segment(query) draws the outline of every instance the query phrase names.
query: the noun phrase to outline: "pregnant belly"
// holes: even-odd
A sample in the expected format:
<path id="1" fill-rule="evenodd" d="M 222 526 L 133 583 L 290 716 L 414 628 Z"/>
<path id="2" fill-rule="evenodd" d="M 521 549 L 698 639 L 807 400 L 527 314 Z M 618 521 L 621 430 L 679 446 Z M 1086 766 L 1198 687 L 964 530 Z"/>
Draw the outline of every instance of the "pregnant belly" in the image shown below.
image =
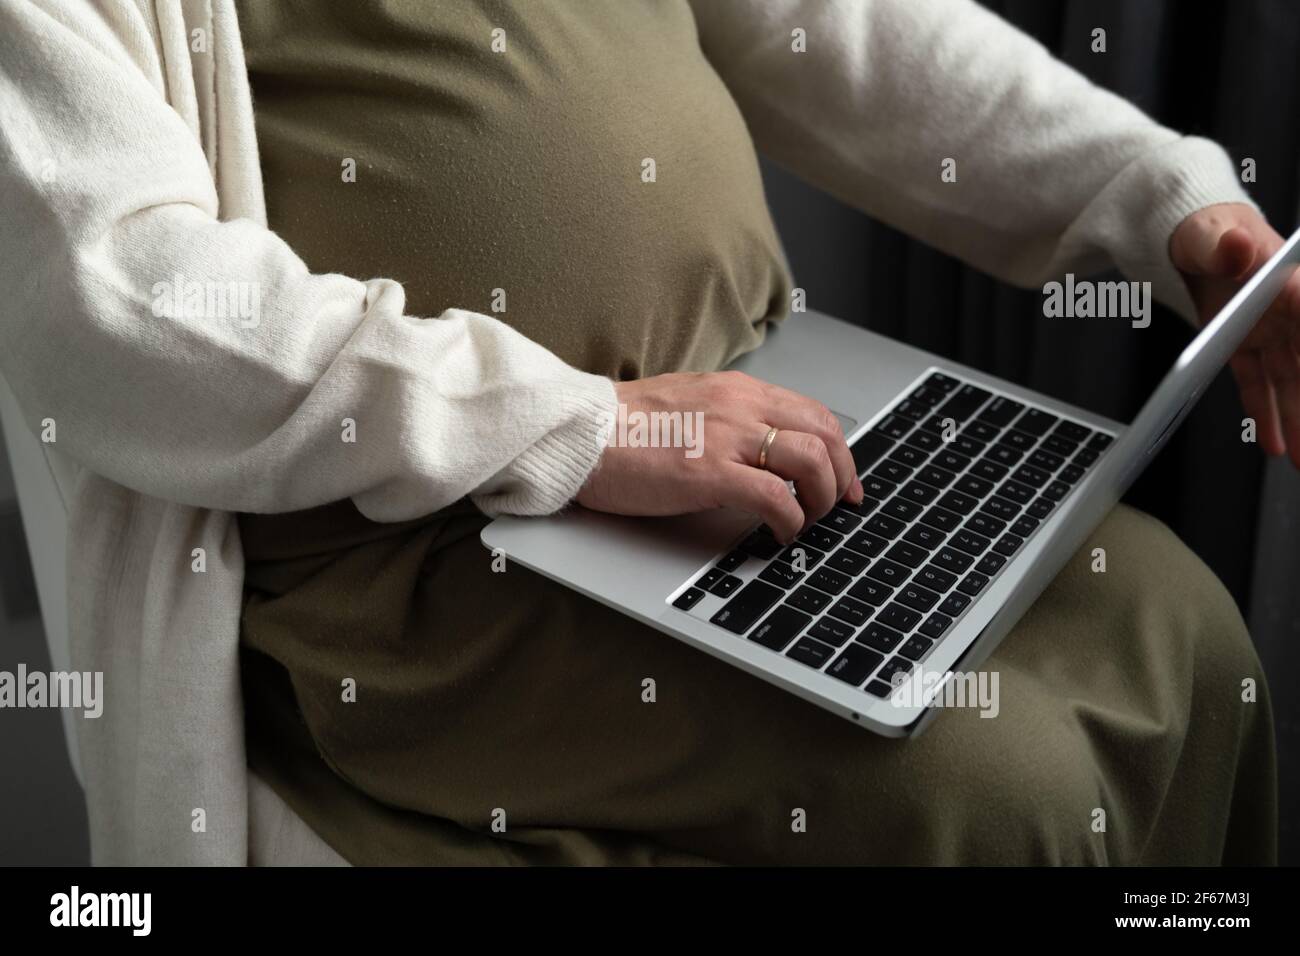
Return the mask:
<path id="1" fill-rule="evenodd" d="M 405 284 L 409 313 L 431 317 L 452 306 L 492 314 L 585 370 L 629 379 L 671 370 L 714 370 L 761 342 L 766 323 L 785 316 L 791 283 L 766 205 L 753 146 L 733 100 L 702 54 L 686 2 L 598 0 L 522 4 L 393 0 L 375 6 L 302 1 L 277 4 L 243 3 L 240 12 L 254 93 L 270 223 L 315 270 L 394 278 Z"/>

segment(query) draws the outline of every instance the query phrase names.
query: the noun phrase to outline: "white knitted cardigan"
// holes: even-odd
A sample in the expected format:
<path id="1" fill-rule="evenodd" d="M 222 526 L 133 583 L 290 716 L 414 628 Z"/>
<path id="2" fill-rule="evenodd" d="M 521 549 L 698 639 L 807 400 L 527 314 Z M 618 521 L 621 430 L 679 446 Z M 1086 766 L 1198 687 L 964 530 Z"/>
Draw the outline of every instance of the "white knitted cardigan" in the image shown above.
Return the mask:
<path id="1" fill-rule="evenodd" d="M 69 480 L 69 601 L 73 667 L 106 673 L 104 715 L 77 721 L 95 862 L 244 863 L 248 852 L 248 793 L 237 655 L 243 562 L 233 511 L 286 512 L 348 498 L 378 522 L 417 518 L 469 494 L 488 513 L 546 514 L 569 502 L 599 458 L 615 393 L 609 380 L 581 372 L 489 317 L 454 309 L 429 321 L 405 315 L 403 290 L 396 282 L 313 274 L 266 225 L 251 105 L 233 0 L 0 0 L 0 369 L 34 430 L 57 423 L 52 455 Z M 761 149 L 842 199 L 1009 281 L 1027 284 L 1116 265 L 1187 316 L 1191 302 L 1165 251 L 1173 226 L 1197 207 L 1245 198 L 1227 156 L 1211 142 L 1178 136 L 1054 61 L 1041 47 L 968 0 L 693 0 L 703 48 L 733 92 Z M 258 323 L 156 314 L 157 284 L 252 282 L 261 293 Z M 939 176 L 944 159 L 956 160 L 957 182 Z M 796 29 L 805 31 L 807 53 L 791 49 Z M 206 571 L 193 571 L 197 548 L 205 550 Z M 346 419 L 354 424 L 355 442 L 341 440 Z"/>

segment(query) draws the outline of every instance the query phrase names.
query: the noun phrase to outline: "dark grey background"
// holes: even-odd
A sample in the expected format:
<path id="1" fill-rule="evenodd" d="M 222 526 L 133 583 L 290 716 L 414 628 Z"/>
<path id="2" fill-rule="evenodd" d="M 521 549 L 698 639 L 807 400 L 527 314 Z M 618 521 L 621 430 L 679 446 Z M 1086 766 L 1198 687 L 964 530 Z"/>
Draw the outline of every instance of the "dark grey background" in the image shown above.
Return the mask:
<path id="1" fill-rule="evenodd" d="M 1034 322 L 1041 313 L 1040 293 L 1011 289 L 869 220 L 773 167 L 764 167 L 770 202 L 799 284 L 809 291 L 809 305 L 1127 422 L 1190 336 L 1186 325 L 1166 311 L 1138 335 L 1120 324 Z M 1011 0 L 986 4 L 1040 39 L 1068 62 L 1175 128 L 1212 136 L 1239 158 L 1256 158 L 1260 181 L 1249 189 L 1282 233 L 1293 229 L 1300 200 L 1300 4 L 1286 0 Z M 1265 465 L 1258 450 L 1239 441 L 1241 413 L 1230 378 L 1224 374 L 1207 394 L 1127 499 L 1167 522 L 1223 579 L 1249 621 L 1273 689 L 1282 776 L 1283 859 L 1300 860 L 1295 808 L 1300 786 L 1300 712 L 1287 680 L 1300 662 L 1300 477 L 1283 463 Z M 54 711 L 0 711 L 0 863 L 74 863 L 88 860 L 84 808 L 66 760 L 59 717 Z M 9 471 L 0 447 L 0 669 L 49 667 Z M 1108 53 L 1093 54 L 1087 49 L 1093 27 L 1107 29 Z"/>

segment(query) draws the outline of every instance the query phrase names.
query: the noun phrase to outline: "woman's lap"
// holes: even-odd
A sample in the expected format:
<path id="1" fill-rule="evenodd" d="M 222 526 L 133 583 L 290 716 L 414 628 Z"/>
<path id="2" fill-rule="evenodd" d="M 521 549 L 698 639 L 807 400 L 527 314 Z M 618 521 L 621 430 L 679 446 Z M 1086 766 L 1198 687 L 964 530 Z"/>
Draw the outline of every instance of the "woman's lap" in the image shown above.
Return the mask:
<path id="1" fill-rule="evenodd" d="M 360 546 L 276 598 L 248 606 L 244 641 L 287 664 L 310 735 L 335 772 L 374 799 L 333 798 L 324 810 L 323 775 L 299 783 L 280 773 L 281 795 L 354 862 L 384 862 L 396 855 L 428 860 L 444 830 L 460 841 L 478 839 L 491 860 L 705 859 L 723 862 L 1027 863 L 1271 861 L 1276 813 L 1271 718 L 1260 668 L 1235 605 L 1212 574 L 1156 520 L 1121 506 L 1108 518 L 984 665 L 998 676 L 998 714 L 988 719 L 971 707 L 941 712 L 920 738 L 883 739 L 517 566 L 496 574 L 469 518 Z M 339 582 L 361 578 L 365 599 L 339 613 Z M 1258 684 L 1258 703 L 1242 702 L 1242 680 Z M 1091 570 L 1094 547 L 1106 549 L 1106 572 Z M 382 821 L 383 841 L 352 839 Z M 345 678 L 357 682 L 354 702 L 340 692 Z"/>

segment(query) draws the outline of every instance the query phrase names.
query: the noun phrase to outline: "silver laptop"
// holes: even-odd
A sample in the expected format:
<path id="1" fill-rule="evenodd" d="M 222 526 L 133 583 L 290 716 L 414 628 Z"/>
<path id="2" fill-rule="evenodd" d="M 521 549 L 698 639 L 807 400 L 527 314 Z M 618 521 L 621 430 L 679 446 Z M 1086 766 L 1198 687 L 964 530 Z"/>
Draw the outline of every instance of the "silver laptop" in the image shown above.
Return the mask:
<path id="1" fill-rule="evenodd" d="M 1131 485 L 1279 292 L 1300 258 L 1298 231 L 1193 340 L 1129 426 L 817 313 L 794 314 L 734 368 L 820 400 L 837 413 L 844 427 L 868 496 L 858 508 L 842 504 L 786 548 L 779 545 L 752 515 L 726 510 L 672 518 L 626 518 L 574 508 L 548 518 L 497 518 L 482 533 L 483 544 L 518 563 L 871 730 L 890 736 L 916 734 L 935 716 L 945 683 L 975 671 Z"/>

